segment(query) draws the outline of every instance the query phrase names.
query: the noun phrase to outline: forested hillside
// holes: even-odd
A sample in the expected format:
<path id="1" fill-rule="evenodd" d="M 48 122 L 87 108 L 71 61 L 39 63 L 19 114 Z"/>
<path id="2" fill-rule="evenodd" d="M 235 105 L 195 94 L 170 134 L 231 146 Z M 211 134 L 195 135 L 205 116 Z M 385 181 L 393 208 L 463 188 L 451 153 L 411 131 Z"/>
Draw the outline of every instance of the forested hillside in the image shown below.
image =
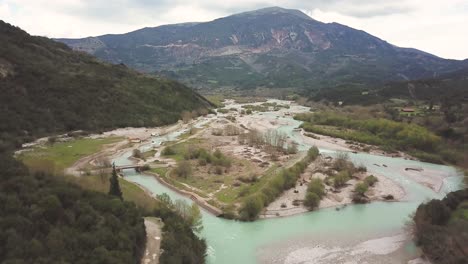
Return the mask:
<path id="1" fill-rule="evenodd" d="M 31 176 L 25 167 L 7 156 L 0 154 L 0 231 L 0 263 L 81 263 L 85 264 L 98 263 L 120 264 L 139 263 L 145 247 L 146 236 L 142 213 L 133 203 L 122 201 L 114 196 L 83 190 L 58 178 L 39 173 Z"/>
<path id="2" fill-rule="evenodd" d="M 0 121 L 0 149 L 14 146 L 32 138 L 48 134 L 80 129 L 95 131 L 126 126 L 153 126 L 167 124 L 179 120 L 182 111 L 194 111 L 205 113 L 209 103 L 202 97 L 180 83 L 164 79 L 146 76 L 129 69 L 123 65 L 112 65 L 103 63 L 92 57 L 83 53 L 73 51 L 65 45 L 46 38 L 31 36 L 19 29 L 0 20 Z"/>

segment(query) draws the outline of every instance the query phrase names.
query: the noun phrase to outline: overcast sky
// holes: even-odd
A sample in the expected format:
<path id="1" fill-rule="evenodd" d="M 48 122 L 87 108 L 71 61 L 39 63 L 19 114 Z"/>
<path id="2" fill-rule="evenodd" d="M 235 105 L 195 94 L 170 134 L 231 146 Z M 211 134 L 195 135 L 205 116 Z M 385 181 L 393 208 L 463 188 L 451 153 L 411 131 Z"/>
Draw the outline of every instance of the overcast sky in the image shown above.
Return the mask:
<path id="1" fill-rule="evenodd" d="M 63 37 L 74 38 L 99 35 L 109 33 L 123 33 L 141 28 L 174 23 L 208 21 L 235 13 L 271 6 L 299 9 L 315 19 L 324 22 L 336 22 L 366 31 L 397 46 L 417 48 L 445 58 L 460 59 L 468 59 L 468 0 L 310 0 L 0 0 L 0 19 L 20 27 L 32 34 L 53 37 Z"/>

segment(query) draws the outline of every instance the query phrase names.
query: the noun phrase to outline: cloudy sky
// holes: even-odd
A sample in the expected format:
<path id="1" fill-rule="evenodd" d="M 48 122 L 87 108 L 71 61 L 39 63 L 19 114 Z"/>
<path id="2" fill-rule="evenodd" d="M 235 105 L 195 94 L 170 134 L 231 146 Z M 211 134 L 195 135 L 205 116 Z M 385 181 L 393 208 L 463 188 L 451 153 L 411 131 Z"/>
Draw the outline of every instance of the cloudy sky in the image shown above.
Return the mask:
<path id="1" fill-rule="evenodd" d="M 99 35 L 109 33 L 123 33 L 144 27 L 183 22 L 208 21 L 231 14 L 271 6 L 299 9 L 315 19 L 324 22 L 336 22 L 366 31 L 393 44 L 404 47 L 414 47 L 445 58 L 460 59 L 468 58 L 468 0 L 335 0 L 168 0 L 0 0 L 0 19 L 20 27 L 32 34 L 53 37 L 63 37 L 74 38 Z"/>

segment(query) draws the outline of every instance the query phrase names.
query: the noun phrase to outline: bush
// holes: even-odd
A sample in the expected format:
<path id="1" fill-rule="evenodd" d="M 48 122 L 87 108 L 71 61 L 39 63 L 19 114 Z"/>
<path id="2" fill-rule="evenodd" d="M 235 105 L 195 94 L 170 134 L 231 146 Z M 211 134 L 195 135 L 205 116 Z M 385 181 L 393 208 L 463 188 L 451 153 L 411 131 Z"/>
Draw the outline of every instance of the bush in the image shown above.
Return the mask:
<path id="1" fill-rule="evenodd" d="M 307 190 L 307 192 L 312 192 L 316 194 L 320 199 L 325 195 L 325 187 L 322 180 L 317 178 L 316 179 L 312 179 L 312 180 L 309 184 Z"/>
<path id="2" fill-rule="evenodd" d="M 304 205 L 310 209 L 311 210 L 316 209 L 314 208 L 318 207 L 318 206 L 320 202 L 320 198 L 316 193 L 312 192 L 307 192 L 306 195 L 304 202 Z"/>
<path id="3" fill-rule="evenodd" d="M 367 176 L 364 180 L 364 181 L 367 185 L 372 187 L 373 186 L 374 186 L 377 181 L 378 183 L 378 178 L 374 177 L 376 176 L 371 175 L 369 176 Z"/>
<path id="4" fill-rule="evenodd" d="M 240 215 L 242 220 L 247 220 L 251 221 L 256 219 L 262 210 L 264 206 L 264 204 L 263 200 L 260 195 L 255 195 L 247 198 L 243 204 L 240 211 L 241 211 L 241 215 Z"/>
<path id="5" fill-rule="evenodd" d="M 223 174 L 224 170 L 221 166 L 215 166 L 214 171 L 215 174 L 219 175 Z"/>
<path id="6" fill-rule="evenodd" d="M 363 165 L 359 165 L 357 169 L 356 168 L 357 172 L 361 172 L 362 173 L 367 172 L 367 168 Z"/>
<path id="7" fill-rule="evenodd" d="M 363 195 L 367 192 L 368 188 L 368 186 L 365 182 L 363 183 L 358 183 L 355 187 L 354 192 L 359 195 Z"/>
<path id="8" fill-rule="evenodd" d="M 177 162 L 177 166 L 174 170 L 174 173 L 179 177 L 187 178 L 191 175 L 192 171 L 192 168 L 190 162 L 185 160 L 184 160 Z"/>
<path id="9" fill-rule="evenodd" d="M 174 149 L 172 148 L 174 147 L 168 146 L 164 148 L 161 153 L 164 156 L 168 156 L 175 155 L 176 153 Z"/>
<path id="10" fill-rule="evenodd" d="M 350 178 L 351 177 L 350 173 L 346 170 L 340 172 L 334 176 L 333 177 L 333 184 L 335 188 L 340 188 L 344 186 Z"/>
<path id="11" fill-rule="evenodd" d="M 132 157 L 140 159 L 143 159 L 143 156 L 140 150 L 138 149 L 134 149 L 132 152 Z"/>
<path id="12" fill-rule="evenodd" d="M 142 171 L 147 171 L 151 169 L 151 167 L 147 164 L 143 165 L 140 169 Z"/>
<path id="13" fill-rule="evenodd" d="M 316 146 L 312 146 L 308 151 L 308 156 L 311 160 L 315 160 L 319 155 L 319 150 Z"/>

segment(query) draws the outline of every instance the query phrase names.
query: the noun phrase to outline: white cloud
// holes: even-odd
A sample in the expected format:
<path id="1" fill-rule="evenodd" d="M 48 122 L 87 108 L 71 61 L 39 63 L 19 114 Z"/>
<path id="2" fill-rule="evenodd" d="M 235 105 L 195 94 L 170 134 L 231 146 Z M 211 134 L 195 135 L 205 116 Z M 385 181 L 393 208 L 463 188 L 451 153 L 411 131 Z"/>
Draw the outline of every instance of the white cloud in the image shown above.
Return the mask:
<path id="1" fill-rule="evenodd" d="M 81 0 L 0 0 L 0 19 L 21 27 L 32 34 L 53 37 L 81 37 L 111 33 L 123 33 L 145 27 L 173 23 L 207 21 L 234 13 L 274 5 L 302 10 L 317 20 L 325 22 L 336 22 L 364 30 L 393 44 L 400 46 L 417 48 L 442 57 L 461 59 L 468 58 L 468 9 L 468 1 L 464 0 L 441 1 L 437 0 L 316 0 L 225 0 L 221 1 L 211 0 Z"/>

